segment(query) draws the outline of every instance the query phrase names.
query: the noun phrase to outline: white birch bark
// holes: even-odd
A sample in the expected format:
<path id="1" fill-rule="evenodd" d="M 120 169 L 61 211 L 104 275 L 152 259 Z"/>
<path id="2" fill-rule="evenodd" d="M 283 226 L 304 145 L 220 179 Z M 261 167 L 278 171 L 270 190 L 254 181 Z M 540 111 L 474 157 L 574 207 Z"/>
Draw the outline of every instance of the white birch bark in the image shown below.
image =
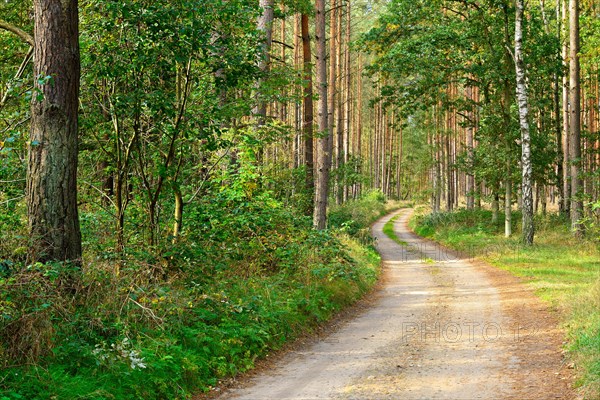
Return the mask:
<path id="1" fill-rule="evenodd" d="M 531 140 L 530 135 L 528 97 L 526 78 L 526 69 L 523 57 L 523 29 L 524 7 L 524 0 L 516 0 L 516 7 L 515 34 L 515 47 L 516 89 L 521 136 L 522 154 L 521 164 L 522 170 L 522 185 L 521 189 L 522 195 L 522 238 L 524 242 L 529 245 L 533 244 L 534 234 L 533 207 L 532 173 L 531 152 Z"/>

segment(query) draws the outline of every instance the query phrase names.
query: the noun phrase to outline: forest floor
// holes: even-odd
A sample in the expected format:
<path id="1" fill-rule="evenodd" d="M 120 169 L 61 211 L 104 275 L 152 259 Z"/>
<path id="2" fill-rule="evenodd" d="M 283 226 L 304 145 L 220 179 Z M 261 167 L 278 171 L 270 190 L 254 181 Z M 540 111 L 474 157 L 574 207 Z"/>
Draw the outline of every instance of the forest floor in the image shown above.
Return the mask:
<path id="1" fill-rule="evenodd" d="M 224 399 L 474 399 L 523 399 L 578 398 L 572 387 L 572 371 L 565 360 L 562 348 L 564 338 L 554 314 L 518 279 L 508 273 L 450 251 L 435 243 L 414 235 L 408 227 L 409 210 L 400 210 L 381 219 L 372 227 L 378 249 L 382 256 L 384 272 L 379 290 L 373 293 L 367 307 L 358 308 L 357 315 L 347 319 L 326 335 L 311 343 L 292 349 L 259 371 L 225 390 L 219 398 Z M 384 224 L 397 215 L 393 228 L 401 244 L 395 242 L 383 233 Z"/>

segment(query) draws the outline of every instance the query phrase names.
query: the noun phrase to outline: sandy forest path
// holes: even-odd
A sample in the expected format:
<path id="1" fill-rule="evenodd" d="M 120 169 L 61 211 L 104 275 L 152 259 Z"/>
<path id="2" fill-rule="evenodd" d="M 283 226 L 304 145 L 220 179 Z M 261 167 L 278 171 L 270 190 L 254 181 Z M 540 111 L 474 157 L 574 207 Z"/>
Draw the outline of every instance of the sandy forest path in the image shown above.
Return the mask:
<path id="1" fill-rule="evenodd" d="M 370 306 L 330 335 L 302 349 L 289 352 L 270 368 L 252 377 L 243 386 L 223 392 L 222 399 L 459 399 L 531 399 L 576 398 L 570 388 L 570 371 L 565 367 L 561 353 L 561 334 L 556 329 L 556 321 L 541 303 L 516 279 L 503 272 L 457 256 L 441 247 L 412 234 L 407 226 L 410 210 L 400 210 L 381 219 L 374 225 L 373 231 L 384 266 L 384 283 Z M 398 236 L 407 245 L 399 245 L 382 233 L 384 224 L 397 215 L 394 227 Z"/>

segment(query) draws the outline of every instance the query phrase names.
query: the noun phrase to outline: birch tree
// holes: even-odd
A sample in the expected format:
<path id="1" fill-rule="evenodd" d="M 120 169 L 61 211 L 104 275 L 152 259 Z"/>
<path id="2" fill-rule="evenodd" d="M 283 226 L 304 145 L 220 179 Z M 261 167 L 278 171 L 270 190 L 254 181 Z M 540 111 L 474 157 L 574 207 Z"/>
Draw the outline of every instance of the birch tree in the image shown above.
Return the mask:
<path id="1" fill-rule="evenodd" d="M 577 236 L 583 234 L 583 226 L 580 222 L 582 215 L 582 201 L 581 196 L 582 182 L 580 174 L 581 166 L 581 123 L 580 86 L 580 69 L 579 52 L 580 46 L 579 23 L 579 0 L 569 0 L 569 19 L 570 23 L 569 34 L 569 100 L 570 110 L 569 133 L 569 156 L 570 164 L 569 168 L 570 174 L 571 191 L 570 196 L 570 208 L 571 226 Z"/>
<path id="2" fill-rule="evenodd" d="M 514 51 L 516 74 L 516 88 L 521 136 L 522 154 L 521 165 L 522 163 L 522 196 L 523 200 L 522 221 L 522 232 L 524 244 L 533 245 L 534 233 L 533 208 L 532 173 L 531 152 L 531 143 L 529 121 L 529 115 L 528 96 L 526 80 L 526 69 L 522 51 L 523 39 L 524 0 L 516 0 L 516 7 L 515 32 L 515 47 Z"/>

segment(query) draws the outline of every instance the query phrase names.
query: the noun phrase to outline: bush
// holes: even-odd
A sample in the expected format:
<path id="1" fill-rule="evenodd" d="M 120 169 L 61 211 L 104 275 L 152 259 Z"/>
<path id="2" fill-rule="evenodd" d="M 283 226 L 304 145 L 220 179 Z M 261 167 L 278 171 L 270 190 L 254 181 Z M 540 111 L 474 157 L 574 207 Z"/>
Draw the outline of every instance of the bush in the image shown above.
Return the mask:
<path id="1" fill-rule="evenodd" d="M 388 211 L 386 204 L 385 196 L 380 190 L 374 190 L 368 192 L 357 200 L 348 202 L 341 205 L 333 205 L 328 213 L 329 219 L 329 227 L 335 229 L 339 229 L 361 240 L 368 240 L 370 236 L 369 226 Z"/>
<path id="2" fill-rule="evenodd" d="M 183 399 L 195 390 L 208 390 L 224 377 L 239 374 L 253 367 L 255 360 L 332 316 L 336 311 L 360 297 L 376 280 L 379 262 L 374 252 L 359 245 L 355 239 L 338 232 L 312 230 L 311 220 L 265 193 L 237 197 L 223 191 L 186 207 L 186 229 L 174 244 L 169 241 L 154 249 L 132 249 L 118 262 L 101 251 L 106 245 L 93 245 L 103 240 L 102 233 L 102 216 L 87 215 L 83 222 L 89 241 L 83 269 L 64 280 L 66 264 L 38 264 L 0 281 L 2 300 L 0 304 L 4 368 L 0 373 L 0 398 L 5 399 L 112 399 Z M 372 193 L 364 202 L 361 211 L 352 214 L 356 221 L 371 221 L 374 209 L 383 210 L 381 196 Z M 35 351 L 13 341 L 24 333 L 38 332 L 42 351 Z"/>

